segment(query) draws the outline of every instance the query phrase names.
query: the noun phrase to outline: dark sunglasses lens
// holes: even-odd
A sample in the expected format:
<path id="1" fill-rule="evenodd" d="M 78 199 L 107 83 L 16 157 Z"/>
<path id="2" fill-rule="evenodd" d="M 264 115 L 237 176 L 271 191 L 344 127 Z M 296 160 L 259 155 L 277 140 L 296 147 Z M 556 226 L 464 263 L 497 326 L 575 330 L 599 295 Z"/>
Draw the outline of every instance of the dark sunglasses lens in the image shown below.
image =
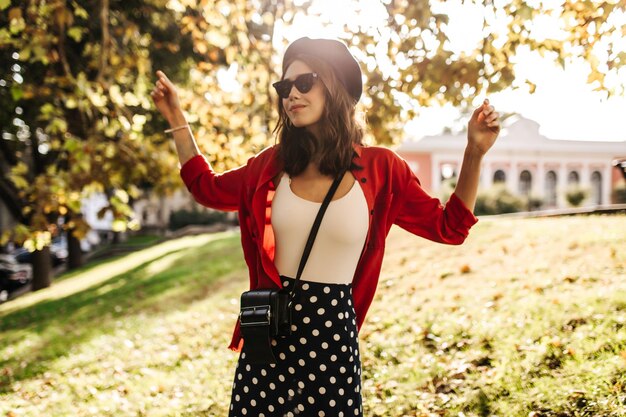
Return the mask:
<path id="1" fill-rule="evenodd" d="M 308 93 L 311 89 L 313 85 L 314 79 L 314 78 L 313 74 L 309 73 L 310 74 L 303 74 L 297 77 L 294 83 L 297 89 L 302 93 Z"/>
<path id="2" fill-rule="evenodd" d="M 282 81 L 274 83 L 273 85 L 279 97 L 284 99 L 288 98 L 293 84 L 290 80 L 282 80 Z"/>
<path id="3" fill-rule="evenodd" d="M 295 85 L 298 91 L 302 93 L 308 93 L 311 89 L 314 83 L 315 77 L 311 72 L 307 74 L 303 74 L 299 76 L 293 81 L 287 79 L 274 83 L 273 85 L 276 90 L 279 97 L 284 99 L 288 98 L 292 88 Z"/>

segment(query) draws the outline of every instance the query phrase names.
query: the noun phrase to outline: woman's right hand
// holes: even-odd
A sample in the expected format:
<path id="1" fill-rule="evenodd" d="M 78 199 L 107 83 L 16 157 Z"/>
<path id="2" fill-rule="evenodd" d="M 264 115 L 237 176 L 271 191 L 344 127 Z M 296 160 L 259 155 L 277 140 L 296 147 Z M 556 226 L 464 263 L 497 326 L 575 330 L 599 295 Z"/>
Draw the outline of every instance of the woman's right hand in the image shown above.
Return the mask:
<path id="1" fill-rule="evenodd" d="M 155 87 L 150 94 L 154 102 L 156 107 L 163 116 L 171 125 L 176 123 L 177 115 L 182 115 L 182 113 L 176 87 L 163 72 L 159 70 L 156 73 L 158 78 L 155 84 Z"/>

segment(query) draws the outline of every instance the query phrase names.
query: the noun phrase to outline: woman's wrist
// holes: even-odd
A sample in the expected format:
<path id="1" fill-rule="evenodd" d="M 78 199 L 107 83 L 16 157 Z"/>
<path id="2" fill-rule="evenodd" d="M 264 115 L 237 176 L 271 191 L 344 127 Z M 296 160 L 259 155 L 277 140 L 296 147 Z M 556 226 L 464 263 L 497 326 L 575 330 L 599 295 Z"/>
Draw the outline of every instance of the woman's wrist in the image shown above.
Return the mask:
<path id="1" fill-rule="evenodd" d="M 168 121 L 170 125 L 171 128 L 175 128 L 179 126 L 188 124 L 186 119 L 181 109 L 180 108 L 174 111 L 174 112 Z"/>
<path id="2" fill-rule="evenodd" d="M 469 157 L 477 159 L 482 159 L 486 153 L 479 148 L 470 144 L 468 144 L 465 149 L 464 156 Z"/>

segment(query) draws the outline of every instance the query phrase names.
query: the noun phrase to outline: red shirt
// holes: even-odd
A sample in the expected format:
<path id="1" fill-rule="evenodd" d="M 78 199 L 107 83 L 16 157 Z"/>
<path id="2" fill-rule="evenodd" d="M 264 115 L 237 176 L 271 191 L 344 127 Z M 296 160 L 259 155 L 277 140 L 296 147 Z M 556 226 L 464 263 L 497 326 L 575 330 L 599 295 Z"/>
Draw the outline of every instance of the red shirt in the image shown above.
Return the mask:
<path id="1" fill-rule="evenodd" d="M 351 171 L 361 187 L 365 196 L 369 212 L 369 227 L 364 248 L 352 281 L 354 305 L 359 330 L 375 293 L 382 264 L 386 236 L 394 223 L 414 234 L 430 240 L 447 244 L 462 244 L 477 219 L 454 193 L 444 207 L 438 199 L 429 196 L 421 187 L 420 183 L 406 162 L 393 151 L 378 147 L 355 146 L 354 164 L 363 168 L 356 168 Z M 200 204 L 220 210 L 231 211 L 238 210 L 243 251 L 249 271 L 250 289 L 283 287 L 274 262 L 275 243 L 271 220 L 271 207 L 275 189 L 273 178 L 283 170 L 275 155 L 276 147 L 269 147 L 250 159 L 244 166 L 219 174 L 214 173 L 204 157 L 198 154 L 183 165 L 180 174 L 187 188 Z M 238 321 L 229 348 L 239 350 L 242 346 Z"/>

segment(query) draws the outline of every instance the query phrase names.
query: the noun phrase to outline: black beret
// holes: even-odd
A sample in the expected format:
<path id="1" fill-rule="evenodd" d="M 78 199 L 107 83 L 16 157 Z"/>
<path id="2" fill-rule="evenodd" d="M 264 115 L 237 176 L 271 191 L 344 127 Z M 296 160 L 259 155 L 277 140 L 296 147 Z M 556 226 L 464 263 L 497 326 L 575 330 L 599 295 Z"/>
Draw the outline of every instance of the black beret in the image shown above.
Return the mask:
<path id="1" fill-rule="evenodd" d="M 338 40 L 326 39 L 312 39 L 307 37 L 303 37 L 290 44 L 284 55 L 282 68 L 283 74 L 287 71 L 287 66 L 293 62 L 297 56 L 303 54 L 313 56 L 325 62 L 331 66 L 339 80 L 357 103 L 362 93 L 362 80 L 361 71 L 358 63 L 349 51 L 346 45 Z"/>

